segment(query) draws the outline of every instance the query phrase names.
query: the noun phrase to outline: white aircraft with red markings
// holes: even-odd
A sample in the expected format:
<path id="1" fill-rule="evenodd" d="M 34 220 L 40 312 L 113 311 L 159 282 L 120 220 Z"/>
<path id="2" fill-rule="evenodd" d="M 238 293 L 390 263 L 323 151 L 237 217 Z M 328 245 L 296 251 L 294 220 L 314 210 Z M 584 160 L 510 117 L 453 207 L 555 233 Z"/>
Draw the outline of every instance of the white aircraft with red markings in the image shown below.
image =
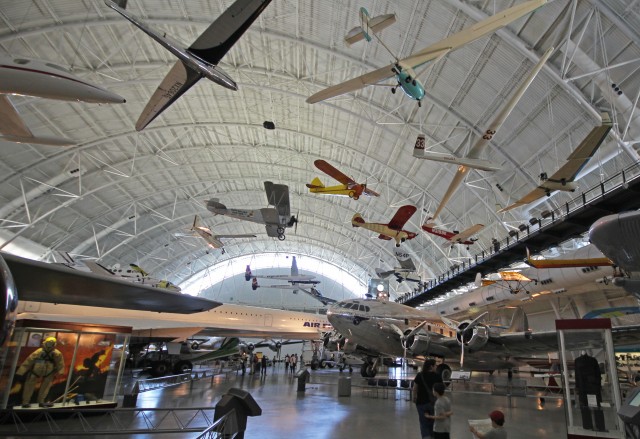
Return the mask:
<path id="1" fill-rule="evenodd" d="M 329 186 L 325 186 L 318 177 L 314 178 L 312 182 L 306 184 L 311 193 L 318 193 L 323 194 L 347 196 L 357 201 L 361 195 L 365 195 L 378 197 L 380 194 L 368 188 L 366 184 L 360 184 L 340 171 L 324 160 L 317 160 L 313 164 L 320 170 L 339 181 L 342 185 Z"/>
<path id="2" fill-rule="evenodd" d="M 484 228 L 484 224 L 476 224 L 461 232 L 457 231 L 452 232 L 436 228 L 434 223 L 428 222 L 432 219 L 430 217 L 426 223 L 421 226 L 423 230 L 431 234 L 442 237 L 448 241 L 441 246 L 443 247 L 452 246 L 459 244 L 468 246 L 473 244 L 473 243 L 478 240 L 471 237 Z"/>
<path id="3" fill-rule="evenodd" d="M 397 248 L 401 243 L 414 238 L 418 235 L 414 232 L 403 230 L 404 226 L 417 209 L 415 206 L 409 205 L 401 206 L 388 224 L 380 223 L 367 223 L 360 214 L 356 213 L 352 219 L 352 226 L 364 228 L 380 234 L 378 238 L 385 240 L 395 240 Z"/>

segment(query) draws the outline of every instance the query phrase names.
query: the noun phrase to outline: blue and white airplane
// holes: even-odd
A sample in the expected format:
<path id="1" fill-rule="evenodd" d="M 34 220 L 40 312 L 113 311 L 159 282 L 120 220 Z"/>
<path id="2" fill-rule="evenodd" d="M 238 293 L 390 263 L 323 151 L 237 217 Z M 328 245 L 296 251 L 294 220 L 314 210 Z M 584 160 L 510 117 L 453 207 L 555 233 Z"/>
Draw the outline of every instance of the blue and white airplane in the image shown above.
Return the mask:
<path id="1" fill-rule="evenodd" d="M 531 0 L 507 9 L 470 27 L 452 35 L 405 58 L 399 59 L 381 40 L 377 34 L 395 22 L 395 14 L 389 14 L 371 18 L 365 8 L 361 8 L 360 12 L 361 26 L 352 29 L 345 38 L 347 45 L 363 40 L 371 41 L 372 34 L 395 59 L 392 64 L 339 84 L 327 88 L 309 97 L 306 102 L 312 104 L 361 89 L 368 85 L 389 86 L 394 94 L 398 87 L 411 99 L 418 101 L 419 106 L 425 95 L 425 90 L 413 69 L 433 60 L 438 61 L 452 51 L 499 29 L 544 5 L 548 0 Z M 396 84 L 381 84 L 381 82 L 395 77 Z"/>

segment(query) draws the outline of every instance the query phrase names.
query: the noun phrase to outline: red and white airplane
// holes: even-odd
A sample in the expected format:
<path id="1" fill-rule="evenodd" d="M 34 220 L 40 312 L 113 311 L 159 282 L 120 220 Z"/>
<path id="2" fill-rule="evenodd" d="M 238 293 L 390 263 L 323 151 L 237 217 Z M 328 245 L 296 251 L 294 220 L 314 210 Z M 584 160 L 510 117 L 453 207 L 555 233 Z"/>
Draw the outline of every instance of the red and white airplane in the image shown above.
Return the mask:
<path id="1" fill-rule="evenodd" d="M 125 99 L 118 95 L 100 87 L 92 84 L 72 74 L 61 66 L 49 62 L 19 57 L 0 56 L 0 132 L 2 140 L 19 143 L 26 143 L 57 146 L 65 146 L 75 144 L 74 140 L 56 137 L 35 136 L 24 123 L 16 109 L 6 95 L 20 95 L 68 101 L 79 101 L 93 103 L 124 103 Z"/>
<path id="2" fill-rule="evenodd" d="M 480 231 L 485 226 L 482 224 L 476 224 L 461 232 L 457 231 L 451 232 L 436 228 L 434 223 L 428 222 L 422 225 L 422 229 L 431 234 L 444 238 L 448 241 L 441 246 L 443 247 L 452 246 L 459 244 L 468 246 L 473 244 L 473 243 L 478 240 L 470 237 L 474 235 Z M 431 220 L 430 217 L 427 221 Z"/>
<path id="3" fill-rule="evenodd" d="M 380 194 L 367 188 L 367 184 L 360 184 L 355 181 L 340 171 L 324 160 L 315 160 L 313 164 L 320 170 L 339 181 L 342 185 L 329 186 L 325 186 L 317 176 L 310 184 L 306 184 L 311 193 L 318 193 L 323 194 L 347 196 L 357 201 L 362 194 L 376 197 Z"/>
<path id="4" fill-rule="evenodd" d="M 415 206 L 409 205 L 401 206 L 388 224 L 380 223 L 367 223 L 358 212 L 352 217 L 352 226 L 364 228 L 372 231 L 378 233 L 380 239 L 396 241 L 396 247 L 399 247 L 401 243 L 416 237 L 416 233 L 408 231 L 402 229 L 406 223 L 411 217 L 417 209 Z"/>

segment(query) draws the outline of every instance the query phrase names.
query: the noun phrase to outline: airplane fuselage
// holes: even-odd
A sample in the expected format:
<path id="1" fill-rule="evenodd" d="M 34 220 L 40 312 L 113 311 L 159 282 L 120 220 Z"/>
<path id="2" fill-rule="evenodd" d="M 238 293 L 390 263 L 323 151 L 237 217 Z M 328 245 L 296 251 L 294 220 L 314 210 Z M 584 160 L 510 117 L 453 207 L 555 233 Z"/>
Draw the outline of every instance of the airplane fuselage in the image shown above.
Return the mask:
<path id="1" fill-rule="evenodd" d="M 357 201 L 364 191 L 364 186 L 359 184 L 354 185 L 339 185 L 323 187 L 309 187 L 309 192 L 314 193 L 342 196 L 347 196 Z"/>
<path id="2" fill-rule="evenodd" d="M 16 58 L 0 57 L 0 94 L 10 94 L 30 96 L 69 101 L 80 101 L 94 103 L 124 103 L 125 99 L 116 94 L 87 82 L 78 77 L 61 67 L 52 63 L 24 58 Z"/>
<path id="3" fill-rule="evenodd" d="M 398 84 L 407 97 L 414 100 L 419 101 L 423 99 L 425 95 L 425 91 L 422 85 L 419 80 L 413 77 L 407 72 L 403 70 L 398 73 L 395 77 L 398 82 Z"/>
<path id="4" fill-rule="evenodd" d="M 416 233 L 403 230 L 396 230 L 391 228 L 386 224 L 375 223 L 361 222 L 354 217 L 352 220 L 353 227 L 360 227 L 377 233 L 381 235 L 389 238 L 395 240 L 396 246 L 400 246 L 401 243 L 414 238 L 417 236 Z"/>
<path id="5" fill-rule="evenodd" d="M 224 336 L 261 337 L 266 335 L 298 339 L 317 339 L 321 337 L 321 333 L 331 330 L 331 325 L 324 315 L 238 305 L 224 304 L 208 311 L 191 314 L 178 314 L 103 308 L 35 302 L 19 302 L 18 311 L 18 319 L 45 320 L 130 326 L 137 335 L 144 335 L 145 331 L 156 336 L 186 338 L 198 333 Z"/>
<path id="6" fill-rule="evenodd" d="M 574 192 L 578 186 L 577 182 L 573 181 L 555 181 L 547 179 L 545 180 L 541 180 L 539 187 L 548 191 L 557 191 L 555 190 L 561 191 Z"/>

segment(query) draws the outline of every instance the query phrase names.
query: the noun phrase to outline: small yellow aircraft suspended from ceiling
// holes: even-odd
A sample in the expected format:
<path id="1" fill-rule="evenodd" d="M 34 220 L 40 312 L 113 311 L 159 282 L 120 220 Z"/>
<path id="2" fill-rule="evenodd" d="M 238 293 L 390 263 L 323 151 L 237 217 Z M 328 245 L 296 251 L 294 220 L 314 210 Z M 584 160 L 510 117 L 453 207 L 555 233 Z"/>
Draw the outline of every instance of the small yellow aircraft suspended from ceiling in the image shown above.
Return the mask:
<path id="1" fill-rule="evenodd" d="M 339 181 L 342 184 L 333 186 L 325 186 L 318 177 L 314 178 L 312 182 L 306 184 L 311 193 L 346 196 L 358 200 L 361 195 L 365 195 L 378 197 L 380 194 L 372 190 L 367 188 L 366 184 L 360 184 L 355 181 L 337 169 L 327 162 L 319 159 L 314 162 L 315 166 L 320 170 Z"/>

